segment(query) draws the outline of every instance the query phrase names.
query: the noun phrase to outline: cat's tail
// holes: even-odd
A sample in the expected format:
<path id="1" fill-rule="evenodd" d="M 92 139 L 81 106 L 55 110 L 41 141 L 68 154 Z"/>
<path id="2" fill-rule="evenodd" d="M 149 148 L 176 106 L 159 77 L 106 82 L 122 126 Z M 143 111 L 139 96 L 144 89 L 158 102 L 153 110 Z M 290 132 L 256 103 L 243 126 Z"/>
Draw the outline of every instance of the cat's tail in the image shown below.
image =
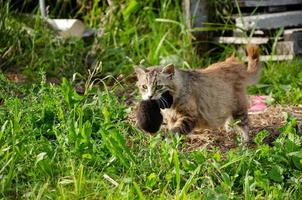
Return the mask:
<path id="1" fill-rule="evenodd" d="M 259 48 L 257 45 L 253 44 L 249 44 L 246 46 L 247 58 L 248 63 L 247 70 L 247 71 L 250 76 L 250 83 L 252 84 L 257 82 L 260 74 L 261 73 L 260 56 L 259 52 Z"/>

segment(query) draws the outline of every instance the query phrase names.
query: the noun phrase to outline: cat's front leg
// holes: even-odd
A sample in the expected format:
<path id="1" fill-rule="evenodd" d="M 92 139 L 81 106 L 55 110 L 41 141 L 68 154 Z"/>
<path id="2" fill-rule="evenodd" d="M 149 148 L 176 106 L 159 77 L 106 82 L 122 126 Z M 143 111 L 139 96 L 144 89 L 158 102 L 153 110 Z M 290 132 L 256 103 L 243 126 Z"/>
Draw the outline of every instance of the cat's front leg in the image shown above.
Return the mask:
<path id="1" fill-rule="evenodd" d="M 251 140 L 249 134 L 249 126 L 248 114 L 246 110 L 242 109 L 237 112 L 236 111 L 233 115 L 234 118 L 239 120 L 238 124 L 236 126 L 237 131 L 240 133 L 244 143 L 251 143 Z"/>
<path id="2" fill-rule="evenodd" d="M 174 125 L 174 126 L 171 130 L 172 132 L 177 133 L 184 134 L 188 134 L 195 128 L 196 124 L 196 119 L 195 121 L 193 117 L 181 117 L 183 118 L 179 118 Z"/>

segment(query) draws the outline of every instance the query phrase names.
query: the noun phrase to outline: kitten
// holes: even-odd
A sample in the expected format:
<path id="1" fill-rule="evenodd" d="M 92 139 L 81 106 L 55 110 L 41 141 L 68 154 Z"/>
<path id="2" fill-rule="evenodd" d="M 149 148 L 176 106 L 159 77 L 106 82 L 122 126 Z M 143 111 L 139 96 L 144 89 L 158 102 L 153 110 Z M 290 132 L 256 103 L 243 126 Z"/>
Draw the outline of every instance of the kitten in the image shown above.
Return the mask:
<path id="1" fill-rule="evenodd" d="M 159 130 L 161 125 L 163 121 L 163 117 L 161 113 L 160 109 L 170 108 L 172 106 L 173 102 L 173 98 L 169 93 L 168 91 L 167 91 L 163 93 L 159 99 L 155 99 L 142 100 L 139 104 L 136 113 L 137 124 L 140 128 L 149 133 L 155 133 Z"/>
<path id="2" fill-rule="evenodd" d="M 160 66 L 155 66 L 147 68 L 136 67 L 135 70 L 138 78 L 137 85 L 144 100 L 151 99 L 159 99 L 164 92 L 169 91 L 173 98 L 173 103 L 170 109 L 162 109 L 163 116 L 167 123 L 169 130 L 183 134 L 188 134 L 196 129 L 215 128 L 221 127 L 229 122 L 230 119 L 238 119 L 239 123 L 236 124 L 237 128 L 241 133 L 242 138 L 246 142 L 250 141 L 248 125 L 248 102 L 246 92 L 246 87 L 251 84 L 255 83 L 260 73 L 260 67 L 258 47 L 254 45 L 247 45 L 247 53 L 248 65 L 246 66 L 240 62 L 233 56 L 229 57 L 224 61 L 216 63 L 204 69 L 188 70 L 177 69 L 173 64 L 168 65 L 164 67 Z"/>
<path id="3" fill-rule="evenodd" d="M 149 133 L 155 133 L 159 130 L 161 125 L 163 121 L 163 117 L 160 111 L 160 106 L 157 100 L 149 99 L 151 100 L 145 100 L 141 101 L 136 112 L 137 123 L 140 128 Z"/>

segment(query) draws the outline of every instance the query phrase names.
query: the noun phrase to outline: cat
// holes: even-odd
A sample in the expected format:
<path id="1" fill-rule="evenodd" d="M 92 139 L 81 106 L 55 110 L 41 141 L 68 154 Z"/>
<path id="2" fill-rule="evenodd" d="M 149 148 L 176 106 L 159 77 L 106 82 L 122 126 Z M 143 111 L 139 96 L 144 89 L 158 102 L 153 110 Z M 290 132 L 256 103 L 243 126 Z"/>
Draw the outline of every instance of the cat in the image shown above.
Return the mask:
<path id="1" fill-rule="evenodd" d="M 135 67 L 134 69 L 138 79 L 136 84 L 139 90 L 143 100 L 152 99 L 159 99 L 164 92 L 169 91 L 173 98 L 173 103 L 171 108 L 161 110 L 168 127 L 170 131 L 182 134 L 188 134 L 197 129 L 218 128 L 223 126 L 227 127 L 232 118 L 240 121 L 235 125 L 237 130 L 241 133 L 242 140 L 245 142 L 250 142 L 248 122 L 248 101 L 246 91 L 247 86 L 255 83 L 258 79 L 261 69 L 259 58 L 259 51 L 257 46 L 251 44 L 246 46 L 248 63 L 247 66 L 237 60 L 233 55 L 225 60 L 211 65 L 204 69 L 186 70 L 177 69 L 172 63 L 166 66 L 154 66 L 146 68 L 140 67 Z"/>

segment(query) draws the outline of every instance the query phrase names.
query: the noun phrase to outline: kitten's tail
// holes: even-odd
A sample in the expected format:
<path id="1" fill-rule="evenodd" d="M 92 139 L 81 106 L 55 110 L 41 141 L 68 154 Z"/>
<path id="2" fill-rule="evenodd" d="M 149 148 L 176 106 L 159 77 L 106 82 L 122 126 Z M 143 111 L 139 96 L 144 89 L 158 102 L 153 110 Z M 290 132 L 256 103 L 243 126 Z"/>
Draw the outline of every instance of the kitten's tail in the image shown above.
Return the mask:
<path id="1" fill-rule="evenodd" d="M 246 47 L 247 56 L 248 64 L 247 71 L 250 75 L 251 81 L 250 79 L 251 84 L 256 83 L 261 72 L 261 68 L 259 56 L 259 49 L 257 45 L 253 44 L 248 44 Z"/>

